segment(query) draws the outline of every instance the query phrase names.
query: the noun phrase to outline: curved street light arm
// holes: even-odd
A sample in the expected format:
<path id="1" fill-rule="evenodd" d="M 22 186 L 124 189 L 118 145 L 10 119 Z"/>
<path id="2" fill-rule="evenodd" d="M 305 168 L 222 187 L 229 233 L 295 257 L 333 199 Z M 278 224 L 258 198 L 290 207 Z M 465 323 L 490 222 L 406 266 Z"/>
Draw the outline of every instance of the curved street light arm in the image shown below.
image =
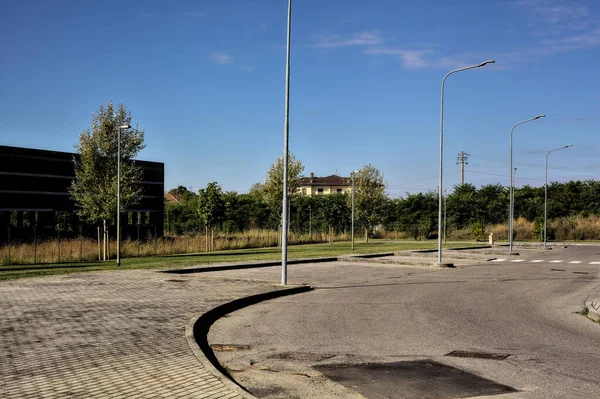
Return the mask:
<path id="1" fill-rule="evenodd" d="M 453 70 L 447 73 L 442 80 L 441 87 L 441 98 L 440 121 L 440 149 L 439 182 L 439 191 L 442 192 L 443 174 L 443 132 L 444 98 L 444 85 L 447 78 L 452 74 L 459 72 L 481 67 L 496 62 L 493 60 L 488 60 L 478 64 L 469 66 Z M 439 195 L 438 214 L 438 263 L 442 264 L 442 194 Z"/>
<path id="2" fill-rule="evenodd" d="M 547 245 L 547 198 L 548 176 L 548 161 L 549 155 L 553 152 L 561 150 L 566 149 L 573 146 L 572 143 L 564 146 L 548 151 L 545 158 L 545 184 L 544 189 L 545 187 L 544 208 L 544 223 L 543 244 L 543 248 L 546 249 Z"/>

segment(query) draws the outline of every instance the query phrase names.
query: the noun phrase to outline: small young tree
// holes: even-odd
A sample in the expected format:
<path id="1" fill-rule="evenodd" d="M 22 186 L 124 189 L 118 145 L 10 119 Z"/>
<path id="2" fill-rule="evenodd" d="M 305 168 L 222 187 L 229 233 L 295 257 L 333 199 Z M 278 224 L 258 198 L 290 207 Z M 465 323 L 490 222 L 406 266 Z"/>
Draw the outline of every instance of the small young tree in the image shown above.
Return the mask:
<path id="1" fill-rule="evenodd" d="M 208 231 L 211 230 L 213 239 L 211 240 L 210 251 L 214 251 L 214 226 L 223 219 L 225 208 L 225 204 L 221 187 L 215 182 L 210 182 L 205 189 L 200 189 L 198 197 L 198 213 L 206 228 L 207 252 L 209 251 L 208 242 Z"/>
<path id="2" fill-rule="evenodd" d="M 97 223 L 102 222 L 104 234 L 104 257 L 106 261 L 107 243 L 107 221 L 115 220 L 117 209 L 117 195 L 118 131 L 120 126 L 131 124 L 131 114 L 122 103 L 116 109 L 110 101 L 106 106 L 101 105 L 92 118 L 92 126 L 81 133 L 79 137 L 79 142 L 74 146 L 79 156 L 74 158 L 75 170 L 75 179 L 71 182 L 70 193 L 78 208 L 78 213 L 81 218 L 91 223 Z M 144 147 L 144 132 L 136 128 L 121 130 L 120 149 L 120 206 L 122 210 L 138 203 L 142 196 L 141 182 L 143 171 L 133 160 Z"/>
<path id="3" fill-rule="evenodd" d="M 283 167 L 284 165 L 283 156 L 280 156 L 267 172 L 265 182 L 262 186 L 261 190 L 265 202 L 269 207 L 275 219 L 279 221 L 279 225 L 281 226 L 283 192 Z M 301 161 L 296 159 L 294 155 L 290 153 L 288 159 L 288 197 L 290 202 L 300 195 L 299 190 L 299 177 L 305 169 Z"/>
<path id="4" fill-rule="evenodd" d="M 361 169 L 355 178 L 355 214 L 356 220 L 365 228 L 365 239 L 368 243 L 368 238 L 369 230 L 383 222 L 383 215 L 386 205 L 385 185 L 383 179 L 383 174 L 376 168 L 369 164 Z M 349 196 L 349 201 L 351 201 L 351 196 Z"/>

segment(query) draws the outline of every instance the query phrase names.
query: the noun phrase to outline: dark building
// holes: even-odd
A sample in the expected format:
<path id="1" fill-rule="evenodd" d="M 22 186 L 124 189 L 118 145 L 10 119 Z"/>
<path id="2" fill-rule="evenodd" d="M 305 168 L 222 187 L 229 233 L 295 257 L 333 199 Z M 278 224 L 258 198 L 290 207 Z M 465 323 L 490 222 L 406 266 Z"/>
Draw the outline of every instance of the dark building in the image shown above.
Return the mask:
<path id="1" fill-rule="evenodd" d="M 53 235 L 57 225 L 64 230 L 65 235 L 77 235 L 81 232 L 91 235 L 95 233 L 97 227 L 81 224 L 75 214 L 76 206 L 70 195 L 68 190 L 75 175 L 73 158 L 79 155 L 72 153 L 4 146 L 0 146 L 0 242 L 5 242 L 8 237 L 8 228 L 10 225 L 13 239 L 25 239 L 31 236 L 31 228 L 36 227 L 38 236 Z M 124 211 L 121 219 L 124 237 L 131 236 L 135 238 L 139 234 L 143 237 L 157 234 L 162 236 L 163 228 L 164 202 L 164 163 L 135 160 L 143 168 L 143 197 L 139 204 Z"/>

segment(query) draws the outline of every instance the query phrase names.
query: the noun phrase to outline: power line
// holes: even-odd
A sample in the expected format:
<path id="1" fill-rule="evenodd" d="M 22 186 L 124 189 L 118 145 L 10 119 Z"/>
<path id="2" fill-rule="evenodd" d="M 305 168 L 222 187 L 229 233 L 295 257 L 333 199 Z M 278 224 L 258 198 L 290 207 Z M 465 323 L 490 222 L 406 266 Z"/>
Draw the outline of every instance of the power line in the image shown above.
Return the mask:
<path id="1" fill-rule="evenodd" d="M 469 173 L 473 173 L 487 175 L 495 176 L 500 177 L 510 177 L 505 175 L 499 174 L 495 174 L 491 173 L 481 172 L 469 171 Z M 544 179 L 534 178 L 519 177 L 519 179 L 532 180 L 541 181 L 545 181 Z"/>
<path id="2" fill-rule="evenodd" d="M 400 187 L 410 184 L 417 183 L 430 180 L 439 178 L 439 176 L 433 176 L 435 177 L 431 177 L 423 179 L 412 181 L 411 181 L 404 183 L 398 184 L 393 187 L 388 187 L 391 188 L 403 188 L 405 187 Z M 449 172 L 442 175 L 445 176 L 446 176 L 458 173 L 460 171 L 452 171 L 454 172 Z"/>

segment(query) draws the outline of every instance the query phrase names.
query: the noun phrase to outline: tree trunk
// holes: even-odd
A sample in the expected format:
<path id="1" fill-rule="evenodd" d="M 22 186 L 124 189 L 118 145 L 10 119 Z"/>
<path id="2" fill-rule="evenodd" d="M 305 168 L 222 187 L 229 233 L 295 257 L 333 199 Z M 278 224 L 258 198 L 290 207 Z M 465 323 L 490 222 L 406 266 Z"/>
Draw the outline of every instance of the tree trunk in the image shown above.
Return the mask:
<path id="1" fill-rule="evenodd" d="M 101 249 L 101 241 L 100 230 L 100 226 L 97 226 L 98 242 L 98 253 L 99 257 L 98 260 L 100 261 L 102 260 Z"/>
<path id="2" fill-rule="evenodd" d="M 365 227 L 365 242 L 368 243 L 368 238 L 369 240 L 368 235 L 368 228 Z"/>
<path id="3" fill-rule="evenodd" d="M 209 250 L 209 240 L 208 229 L 208 225 L 205 225 L 205 245 L 206 251 L 208 254 Z"/>
<path id="4" fill-rule="evenodd" d="M 211 252 L 214 252 L 215 248 L 214 243 L 214 227 L 212 227 L 211 230 Z"/>

